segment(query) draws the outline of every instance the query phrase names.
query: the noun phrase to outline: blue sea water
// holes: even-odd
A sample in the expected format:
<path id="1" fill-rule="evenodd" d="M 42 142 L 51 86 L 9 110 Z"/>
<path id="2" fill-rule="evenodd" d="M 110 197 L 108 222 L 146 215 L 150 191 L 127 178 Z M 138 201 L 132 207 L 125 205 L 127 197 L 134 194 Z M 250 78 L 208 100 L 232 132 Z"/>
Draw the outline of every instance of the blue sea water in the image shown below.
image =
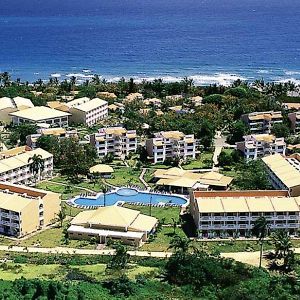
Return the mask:
<path id="1" fill-rule="evenodd" d="M 186 76 L 191 76 L 197 84 L 203 84 L 215 82 L 226 84 L 239 77 L 249 80 L 262 77 L 268 80 L 294 80 L 300 82 L 300 0 L 136 0 L 0 0 L 0 71 L 8 71 L 24 80 L 48 79 L 50 75 L 65 77 L 73 74 L 82 79 L 89 78 L 92 74 L 97 73 L 110 80 L 116 80 L 122 76 L 129 77 L 133 75 L 136 79 L 162 77 L 168 82 Z"/>

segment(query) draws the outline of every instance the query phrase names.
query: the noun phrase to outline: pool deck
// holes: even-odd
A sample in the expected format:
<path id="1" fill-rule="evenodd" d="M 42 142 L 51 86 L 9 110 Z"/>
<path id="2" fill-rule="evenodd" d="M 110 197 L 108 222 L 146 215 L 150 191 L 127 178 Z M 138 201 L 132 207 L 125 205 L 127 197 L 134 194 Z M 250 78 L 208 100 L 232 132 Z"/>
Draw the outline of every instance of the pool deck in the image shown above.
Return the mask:
<path id="1" fill-rule="evenodd" d="M 150 206 L 150 205 L 154 207 L 179 207 L 183 208 L 188 206 L 189 202 L 189 197 L 178 194 L 176 194 L 156 192 L 149 190 L 143 190 L 139 189 L 136 187 L 121 187 L 112 190 L 107 193 L 106 194 L 106 195 L 113 194 L 118 192 L 118 190 L 126 188 L 131 189 L 133 189 L 140 193 L 157 195 L 172 196 L 180 198 L 186 201 L 186 203 L 182 204 L 167 203 L 161 202 L 154 204 L 147 203 L 134 201 L 130 202 L 120 200 L 116 201 L 113 205 L 117 206 L 121 206 L 125 204 L 125 203 L 133 205 L 142 206 Z M 100 207 L 103 207 L 103 205 L 80 205 L 75 202 L 77 199 L 84 198 L 95 200 L 104 195 L 101 191 L 99 193 L 92 195 L 94 194 L 82 194 L 77 196 L 65 202 L 67 204 L 74 207 L 84 209 L 96 209 Z"/>

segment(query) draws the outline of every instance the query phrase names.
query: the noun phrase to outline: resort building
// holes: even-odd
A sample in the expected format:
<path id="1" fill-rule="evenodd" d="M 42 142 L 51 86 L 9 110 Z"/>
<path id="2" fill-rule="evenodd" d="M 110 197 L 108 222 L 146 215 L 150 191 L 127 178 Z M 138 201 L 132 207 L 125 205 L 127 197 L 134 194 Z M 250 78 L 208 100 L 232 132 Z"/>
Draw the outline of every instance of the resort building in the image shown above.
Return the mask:
<path id="1" fill-rule="evenodd" d="M 265 112 L 255 112 L 247 114 L 242 115 L 241 118 L 248 126 L 251 134 L 270 133 L 273 125 L 278 123 L 282 123 L 283 119 L 282 115 L 280 111 L 276 112 L 272 111 L 269 111 Z"/>
<path id="2" fill-rule="evenodd" d="M 78 134 L 76 129 L 72 130 L 68 130 L 65 128 L 42 128 L 38 129 L 36 134 L 33 134 L 26 137 L 26 144 L 32 149 L 38 148 L 37 141 L 41 136 L 55 136 L 61 139 L 64 138 L 70 138 L 70 137 L 74 138 L 78 138 Z"/>
<path id="3" fill-rule="evenodd" d="M 155 163 L 162 163 L 168 158 L 175 158 L 177 157 L 185 161 L 189 159 L 195 159 L 196 155 L 196 146 L 197 142 L 193 134 L 187 135 L 179 131 L 169 131 L 163 132 L 155 133 L 153 138 L 146 140 L 146 149 L 149 156 L 151 160 Z"/>
<path id="4" fill-rule="evenodd" d="M 286 144 L 283 138 L 277 138 L 273 135 L 265 134 L 260 134 L 256 135 L 250 135 L 244 136 L 244 142 L 236 142 L 237 149 L 242 152 L 246 160 L 255 160 L 260 157 L 264 157 L 264 156 L 277 153 L 285 155 L 286 148 Z"/>
<path id="5" fill-rule="evenodd" d="M 45 123 L 51 126 L 65 127 L 69 125 L 68 124 L 70 114 L 62 111 L 43 106 L 39 106 L 35 107 L 29 108 L 23 110 L 11 113 L 8 115 L 12 116 L 12 120 L 13 124 L 18 125 L 25 123 L 31 123 L 35 124 L 40 123 Z"/>
<path id="6" fill-rule="evenodd" d="M 34 107 L 34 106 L 30 99 L 25 98 L 21 97 L 16 97 L 12 99 L 7 97 L 2 97 L 4 98 L 0 98 L 0 121 L 6 124 L 11 123 L 12 119 L 10 113 Z"/>
<path id="7" fill-rule="evenodd" d="M 300 111 L 296 111 L 298 112 L 289 113 L 288 116 L 289 119 L 291 123 L 291 128 L 294 132 L 299 133 L 300 131 Z"/>
<path id="8" fill-rule="evenodd" d="M 23 236 L 43 228 L 53 222 L 60 210 L 60 194 L 24 186 L 0 182 L 0 234 L 19 237 Z"/>
<path id="9" fill-rule="evenodd" d="M 288 191 L 237 191 L 207 192 L 196 191 L 191 194 L 190 209 L 195 224 L 201 238 L 226 237 L 250 237 L 255 220 L 261 216 L 264 216 L 268 222 L 270 230 L 283 229 L 288 230 L 290 234 L 298 234 L 300 222 L 300 212 L 299 208 L 300 202 L 300 197 L 289 197 Z"/>
<path id="10" fill-rule="evenodd" d="M 117 98 L 117 97 L 114 93 L 108 92 L 97 92 L 96 96 L 102 99 L 107 100 L 116 100 Z"/>
<path id="11" fill-rule="evenodd" d="M 115 241 L 119 241 L 123 243 L 135 246 L 139 246 L 148 239 L 149 235 L 154 232 L 158 223 L 157 219 L 153 217 L 141 214 L 140 211 L 125 208 L 117 206 L 109 206 L 105 207 L 102 207 L 95 210 L 84 211 L 80 213 L 71 221 L 71 225 L 68 230 L 69 238 L 87 240 L 95 237 L 99 243 L 104 244 L 110 240 Z"/>
<path id="12" fill-rule="evenodd" d="M 279 154 L 275 154 L 262 158 L 262 160 L 266 166 L 270 181 L 272 185 L 275 189 L 288 190 L 291 196 L 300 196 L 300 163 L 296 157 L 289 157 L 285 158 Z"/>
<path id="13" fill-rule="evenodd" d="M 107 101 L 97 98 L 92 99 L 86 97 L 82 98 L 79 98 L 65 104 L 69 107 L 69 111 L 71 114 L 71 122 L 76 123 L 81 123 L 86 125 L 91 126 L 95 124 L 99 121 L 105 119 L 108 115 L 108 105 Z"/>
<path id="14" fill-rule="evenodd" d="M 161 103 L 162 103 L 161 99 L 155 98 L 148 98 L 144 100 L 143 99 L 143 104 L 147 106 L 152 106 L 157 108 L 161 107 Z"/>
<path id="15" fill-rule="evenodd" d="M 160 169 L 154 172 L 153 180 L 157 186 L 161 189 L 177 193 L 186 194 L 190 192 L 190 190 L 226 190 L 229 186 L 233 179 L 232 177 L 225 176 L 222 174 L 213 171 L 204 173 L 195 173 L 191 171 L 187 171 L 179 168 L 174 167 L 169 169 Z"/>
<path id="16" fill-rule="evenodd" d="M 14 183 L 24 184 L 28 184 L 44 179 L 52 177 L 53 169 L 53 155 L 50 153 L 40 148 L 31 151 L 31 149 L 26 146 L 22 146 L 24 147 L 20 147 L 0 152 L 0 181 Z M 40 173 L 35 176 L 30 169 L 30 164 L 33 163 L 29 160 L 35 155 L 40 155 L 44 163 L 44 169 L 40 171 Z"/>
<path id="17" fill-rule="evenodd" d="M 131 93 L 125 97 L 123 101 L 123 103 L 129 103 L 135 101 L 143 100 L 144 99 L 143 94 L 139 93 Z"/>
<path id="18" fill-rule="evenodd" d="M 89 173 L 94 176 L 99 176 L 105 178 L 111 178 L 112 174 L 114 171 L 114 170 L 111 166 L 104 164 L 97 164 L 89 169 Z"/>
<path id="19" fill-rule="evenodd" d="M 90 144 L 95 147 L 100 158 L 101 158 L 110 153 L 116 157 L 120 158 L 124 158 L 126 156 L 130 153 L 136 152 L 137 148 L 137 137 L 136 130 L 127 130 L 122 127 L 110 127 L 108 128 L 103 128 L 99 129 L 98 133 L 90 135 Z"/>

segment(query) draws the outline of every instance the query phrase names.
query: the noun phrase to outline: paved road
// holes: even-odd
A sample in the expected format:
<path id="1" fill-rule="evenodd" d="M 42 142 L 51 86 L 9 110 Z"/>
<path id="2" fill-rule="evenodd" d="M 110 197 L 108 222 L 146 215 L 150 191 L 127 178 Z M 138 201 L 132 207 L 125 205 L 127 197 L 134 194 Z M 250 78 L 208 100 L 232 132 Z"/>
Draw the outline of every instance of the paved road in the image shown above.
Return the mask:
<path id="1" fill-rule="evenodd" d="M 82 255 L 113 255 L 115 251 L 111 249 L 97 250 L 81 249 L 62 247 L 49 248 L 31 247 L 9 246 L 0 245 L 0 251 L 10 252 L 29 253 L 34 253 L 57 254 L 64 254 L 75 255 L 73 254 Z M 231 258 L 237 261 L 255 266 L 258 266 L 259 262 L 259 250 L 254 252 L 239 252 L 225 253 L 221 253 L 221 256 L 227 258 Z M 133 251 L 127 251 L 132 256 L 146 257 L 167 258 L 172 255 L 172 252 L 167 252 Z M 265 268 L 269 262 L 265 259 L 263 259 L 262 264 Z M 295 248 L 294 250 L 296 254 L 300 254 L 300 248 Z"/>
<path id="2" fill-rule="evenodd" d="M 214 166 L 218 164 L 218 158 L 221 152 L 223 147 L 224 147 L 226 141 L 226 137 L 222 137 L 219 132 L 218 132 L 215 137 L 214 144 L 215 148 L 213 158 L 213 169 L 218 169 Z"/>

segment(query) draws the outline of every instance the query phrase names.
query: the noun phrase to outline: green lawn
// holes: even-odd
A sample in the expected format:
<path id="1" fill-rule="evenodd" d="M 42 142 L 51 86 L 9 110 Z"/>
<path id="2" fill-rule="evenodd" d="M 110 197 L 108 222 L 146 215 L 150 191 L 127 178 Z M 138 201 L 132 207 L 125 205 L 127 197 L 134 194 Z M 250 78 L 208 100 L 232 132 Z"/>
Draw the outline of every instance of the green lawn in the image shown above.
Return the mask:
<path id="1" fill-rule="evenodd" d="M 50 181 L 52 182 L 46 181 L 37 184 L 37 188 L 38 188 L 54 192 L 59 193 L 62 195 L 62 199 L 65 200 L 69 199 L 81 193 L 82 191 L 82 190 L 75 187 L 71 187 L 71 189 L 65 186 L 54 183 L 56 182 Z"/>
<path id="2" fill-rule="evenodd" d="M 19 242 L 19 246 L 29 247 L 30 246 L 36 246 L 49 248 L 60 247 L 80 248 L 91 249 L 95 249 L 95 245 L 91 244 L 87 241 L 71 240 L 70 238 L 68 246 L 64 243 L 64 239 L 63 228 L 58 227 L 54 227 L 54 228 L 47 229 L 39 232 L 33 236 Z M 67 225 L 66 221 L 64 226 L 68 226 Z"/>
<path id="3" fill-rule="evenodd" d="M 40 279 L 64 280 L 67 273 L 73 270 L 79 270 L 80 273 L 88 276 L 98 281 L 106 279 L 115 275 L 110 275 L 105 272 L 106 266 L 105 264 L 82 265 L 78 266 L 65 266 L 57 264 L 40 265 L 30 264 L 24 264 L 6 263 L 4 264 L 0 264 L 0 279 L 12 281 L 19 278 L 23 277 L 27 279 L 39 278 Z M 157 271 L 158 269 L 153 267 L 149 267 L 133 265 L 129 265 L 131 266 L 126 271 L 127 276 L 131 279 L 134 279 L 137 275 L 146 274 Z"/>
<path id="4" fill-rule="evenodd" d="M 113 177 L 109 179 L 106 179 L 107 182 L 111 184 L 116 186 L 135 185 L 142 187 L 144 187 L 140 180 L 139 181 L 139 176 L 141 172 L 140 170 L 135 170 L 131 168 L 125 167 L 121 167 L 119 168 L 115 168 L 114 170 Z"/>
<path id="5" fill-rule="evenodd" d="M 182 168 L 186 170 L 199 169 L 205 169 L 210 168 L 212 167 L 212 163 L 213 153 L 211 152 L 202 152 L 204 153 L 200 153 L 199 157 L 197 159 L 193 160 L 191 160 L 188 164 L 182 165 Z"/>
<path id="6" fill-rule="evenodd" d="M 149 251 L 170 251 L 168 249 L 170 242 L 172 239 L 174 235 L 174 229 L 171 227 L 162 227 L 162 228 L 157 234 L 153 241 L 145 243 L 141 248 L 140 250 Z M 177 228 L 175 232 L 176 232 L 177 235 L 184 237 L 185 235 L 181 228 Z"/>
<path id="7" fill-rule="evenodd" d="M 173 218 L 178 221 L 179 220 L 180 208 L 176 207 L 152 207 L 151 209 L 151 213 L 153 217 L 155 217 L 161 222 L 163 218 L 165 219 L 164 224 L 171 224 L 173 223 L 172 218 Z M 131 205 L 125 204 L 123 207 L 141 211 L 141 213 L 148 215 L 150 215 L 150 207 L 148 206 L 141 206 Z"/>

